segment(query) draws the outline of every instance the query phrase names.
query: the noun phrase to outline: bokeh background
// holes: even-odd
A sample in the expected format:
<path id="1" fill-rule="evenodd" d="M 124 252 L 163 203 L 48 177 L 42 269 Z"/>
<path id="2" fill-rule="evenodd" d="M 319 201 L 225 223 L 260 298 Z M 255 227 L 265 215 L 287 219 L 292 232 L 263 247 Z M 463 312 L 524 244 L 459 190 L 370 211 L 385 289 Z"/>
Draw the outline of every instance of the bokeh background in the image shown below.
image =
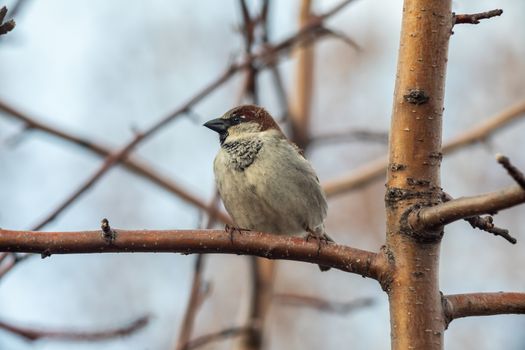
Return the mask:
<path id="1" fill-rule="evenodd" d="M 141 130 L 180 105 L 224 70 L 232 55 L 242 53 L 243 41 L 237 30 L 241 21 L 238 1 L 184 0 L 175 1 L 28 0 L 17 14 L 15 30 L 0 39 L 0 99 L 45 122 L 116 148 L 132 138 L 134 129 Z M 27 259 L 0 280 L 0 319 L 19 325 L 84 330 L 102 329 L 121 325 L 142 314 L 152 314 L 152 320 L 146 328 L 129 337 L 96 343 L 59 342 L 46 339 L 31 343 L 0 329 L 0 349 L 169 349 L 175 342 L 188 296 L 194 257 L 171 254 L 96 254 Z M 338 39 L 323 39 L 315 45 L 315 85 L 312 106 L 312 134 L 353 129 L 388 132 L 403 1 L 358 0 L 328 21 L 329 26 L 347 34 L 363 48 L 359 53 Z M 444 119 L 444 141 L 458 135 L 525 97 L 525 2 L 520 0 L 472 1 L 453 1 L 453 10 L 459 13 L 479 12 L 495 8 L 504 8 L 504 15 L 475 25 L 457 25 L 450 44 Z M 375 281 L 337 271 L 321 274 L 315 265 L 291 262 L 279 262 L 275 289 L 280 292 L 299 292 L 341 301 L 373 296 L 374 305 L 344 316 L 285 306 L 273 307 L 267 319 L 267 349 L 389 349 L 389 319 L 387 298 Z M 23 230 L 35 224 L 99 167 L 101 158 L 37 131 L 21 132 L 23 125 L 0 112 L 0 227 Z M 482 291 L 525 291 L 525 218 L 522 206 L 497 214 L 495 223 L 509 229 L 519 240 L 514 247 L 502 239 L 471 228 L 465 221 L 448 226 L 442 247 L 441 288 L 447 294 Z M 45 229 L 52 230 L 96 229 L 102 217 L 109 217 L 112 226 L 123 228 L 196 228 L 202 218 L 198 210 L 169 193 L 117 166 Z M 137 148 L 134 153 L 208 202 L 214 194 L 212 162 L 219 145 L 215 135 L 200 124 L 218 116 L 235 104 L 244 79 L 241 73 L 196 106 L 194 116 L 178 118 Z M 469 147 L 442 160 L 442 187 L 455 197 L 496 190 L 513 182 L 493 159 L 496 152 L 506 153 L 517 166 L 525 170 L 525 122 L 516 122 L 480 145 Z M 249 266 L 247 257 L 213 255 L 207 261 L 205 277 L 212 283 L 212 292 L 199 313 L 194 332 L 195 336 L 240 323 L 249 287 Z M 384 181 L 329 200 L 328 232 L 339 242 L 365 249 L 378 249 L 384 239 Z M 447 349 L 525 349 L 525 317 L 506 315 L 455 320 L 445 335 Z M 386 143 L 357 141 L 314 145 L 307 153 L 323 182 L 336 178 L 387 152 Z M 299 1 L 273 1 L 269 10 L 270 40 L 279 40 L 296 31 Z M 269 71 L 259 75 L 260 103 L 277 116 L 281 111 Z M 288 92 L 294 89 L 294 59 L 279 64 Z M 337 1 L 314 1 L 316 13 L 332 7 Z M 209 349 L 229 349 L 233 343 L 229 340 L 209 345 Z"/>

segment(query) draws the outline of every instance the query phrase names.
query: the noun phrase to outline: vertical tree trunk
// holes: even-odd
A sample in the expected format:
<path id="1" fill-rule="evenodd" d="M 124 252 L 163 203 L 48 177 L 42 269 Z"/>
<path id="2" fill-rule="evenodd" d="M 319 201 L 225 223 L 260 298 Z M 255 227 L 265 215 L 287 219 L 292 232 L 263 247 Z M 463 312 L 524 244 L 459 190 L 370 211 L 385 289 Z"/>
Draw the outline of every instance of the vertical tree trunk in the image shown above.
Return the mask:
<path id="1" fill-rule="evenodd" d="M 451 0 L 404 0 L 403 16 L 390 137 L 389 167 L 386 198 L 387 222 L 387 254 L 392 265 L 391 273 L 383 284 L 389 294 L 392 344 L 392 349 L 441 349 L 443 345 L 443 334 L 445 325 L 438 280 L 439 254 L 442 226 L 431 232 L 414 232 L 406 222 L 406 215 L 414 208 L 439 204 L 441 191 L 439 174 L 441 159 L 441 137 L 443 102 L 448 43 L 452 27 Z"/>

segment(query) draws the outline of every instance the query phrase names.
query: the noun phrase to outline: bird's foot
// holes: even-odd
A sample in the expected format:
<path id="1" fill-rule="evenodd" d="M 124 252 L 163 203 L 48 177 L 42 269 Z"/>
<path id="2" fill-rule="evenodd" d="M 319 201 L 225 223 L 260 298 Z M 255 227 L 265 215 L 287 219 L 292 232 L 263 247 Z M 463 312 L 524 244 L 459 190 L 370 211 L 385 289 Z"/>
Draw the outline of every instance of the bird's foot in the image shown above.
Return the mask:
<path id="1" fill-rule="evenodd" d="M 237 232 L 238 234 L 242 234 L 242 231 L 248 231 L 250 230 L 240 228 L 227 224 L 225 224 L 225 231 L 230 234 L 230 242 L 233 244 L 234 237 L 234 233 Z"/>
<path id="2" fill-rule="evenodd" d="M 306 228 L 307 234 L 306 238 L 305 238 L 308 243 L 310 239 L 313 239 L 317 240 L 318 244 L 318 248 L 317 255 L 319 256 L 321 252 L 321 249 L 323 245 L 328 245 L 331 241 L 332 243 L 334 242 L 332 238 L 326 234 L 325 233 L 321 234 L 317 233 L 312 230 L 308 228 Z M 326 271 L 331 270 L 329 266 L 322 265 L 318 265 L 320 270 L 323 272 Z"/>
<path id="3" fill-rule="evenodd" d="M 333 241 L 328 235 L 324 234 L 319 234 L 308 228 L 306 230 L 307 232 L 306 241 L 309 242 L 311 238 L 317 240 L 318 244 L 318 255 L 320 254 L 323 243 L 325 245 Z"/>

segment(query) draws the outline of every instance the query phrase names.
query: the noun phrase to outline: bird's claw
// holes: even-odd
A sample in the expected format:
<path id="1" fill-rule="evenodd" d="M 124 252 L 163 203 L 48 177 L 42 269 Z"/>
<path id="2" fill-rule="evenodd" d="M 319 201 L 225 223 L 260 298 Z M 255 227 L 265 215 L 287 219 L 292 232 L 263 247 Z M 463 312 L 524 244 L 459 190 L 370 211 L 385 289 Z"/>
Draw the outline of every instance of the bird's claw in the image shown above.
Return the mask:
<path id="1" fill-rule="evenodd" d="M 242 229 L 228 224 L 225 224 L 225 230 L 230 236 L 230 241 L 232 245 L 233 243 L 234 237 L 234 233 L 237 232 L 240 234 L 242 234 Z"/>
<path id="2" fill-rule="evenodd" d="M 307 229 L 308 234 L 306 236 L 306 242 L 310 242 L 310 239 L 314 239 L 317 240 L 318 244 L 318 255 L 320 255 L 321 249 L 323 244 L 327 244 L 331 241 L 328 236 L 318 234 L 313 231 L 309 229 Z"/>

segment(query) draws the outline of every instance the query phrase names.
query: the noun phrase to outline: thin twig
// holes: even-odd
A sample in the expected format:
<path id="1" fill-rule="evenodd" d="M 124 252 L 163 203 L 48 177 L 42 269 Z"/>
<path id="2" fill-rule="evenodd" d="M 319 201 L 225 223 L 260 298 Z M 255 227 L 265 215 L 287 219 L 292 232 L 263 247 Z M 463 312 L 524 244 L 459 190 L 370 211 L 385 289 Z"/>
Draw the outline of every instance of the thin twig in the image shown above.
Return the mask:
<path id="1" fill-rule="evenodd" d="M 143 328 L 149 323 L 149 316 L 144 316 L 137 319 L 128 325 L 114 329 L 91 332 L 84 331 L 56 330 L 47 330 L 16 326 L 4 321 L 0 321 L 0 328 L 22 337 L 28 340 L 33 341 L 43 338 L 64 341 L 100 341 L 115 338 L 132 334 Z"/>
<path id="2" fill-rule="evenodd" d="M 523 190 L 525 190 L 525 177 L 523 173 L 516 167 L 510 162 L 509 158 L 501 154 L 497 154 L 496 157 L 497 161 L 505 168 L 510 176 L 520 185 Z"/>
<path id="3" fill-rule="evenodd" d="M 484 217 L 479 216 L 475 216 L 464 218 L 473 228 L 477 228 L 483 231 L 491 233 L 496 236 L 500 236 L 505 239 L 512 244 L 516 244 L 517 242 L 516 238 L 512 237 L 507 229 L 500 228 L 494 225 L 492 216 L 489 215 Z M 454 199 L 448 194 L 443 192 L 442 195 L 442 201 L 447 202 Z"/>
<path id="4" fill-rule="evenodd" d="M 203 270 L 205 255 L 203 254 L 198 254 L 194 265 L 194 269 L 190 294 L 186 309 L 184 314 L 178 339 L 175 345 L 175 350 L 187 350 L 189 341 L 190 341 L 196 316 L 198 311 L 209 291 L 209 284 L 203 280 Z M 212 227 L 216 218 L 213 214 L 218 212 L 218 208 L 220 203 L 217 190 L 210 204 L 211 210 L 207 220 L 207 224 L 203 225 L 207 230 Z"/>
<path id="5" fill-rule="evenodd" d="M 175 349 L 178 350 L 187 350 L 191 337 L 196 315 L 200 305 L 201 305 L 205 295 L 207 294 L 205 289 L 203 287 L 202 273 L 205 256 L 204 254 L 198 254 L 194 266 L 194 271 L 189 300 L 184 315 Z"/>
<path id="6" fill-rule="evenodd" d="M 273 296 L 275 301 L 281 304 L 286 305 L 311 308 L 319 311 L 339 314 L 344 315 L 359 309 L 373 305 L 374 299 L 370 298 L 363 298 L 347 302 L 340 302 L 332 301 L 321 298 L 295 294 L 290 294 L 280 293 Z"/>
<path id="7" fill-rule="evenodd" d="M 4 5 L 0 10 L 0 35 L 3 35 L 9 32 L 15 28 L 15 22 L 13 19 L 7 20 L 9 21 L 4 22 L 4 20 L 7 14 L 7 9 Z"/>
<path id="8" fill-rule="evenodd" d="M 281 111 L 279 119 L 278 117 L 278 122 L 284 122 L 288 119 L 289 115 L 289 106 L 288 99 L 286 91 L 282 77 L 278 66 L 274 64 L 269 66 L 269 68 L 271 73 L 276 95 L 280 105 Z M 270 4 L 269 0 L 265 0 L 262 5 L 263 7 L 261 13 L 262 40 L 263 46 L 269 46 L 269 31 L 267 18 Z"/>
<path id="9" fill-rule="evenodd" d="M 191 350 L 199 348 L 212 342 L 228 338 L 234 337 L 245 334 L 245 333 L 250 331 L 253 328 L 249 326 L 242 326 L 238 327 L 233 327 L 229 328 L 216 332 L 200 336 L 190 341 L 187 345 L 186 349 Z"/>
<path id="10" fill-rule="evenodd" d="M 106 157 L 115 152 L 111 148 L 61 129 L 38 120 L 22 112 L 16 108 L 0 100 L 0 110 L 6 112 L 5 116 L 24 122 L 24 130 L 38 130 L 62 140 L 69 142 L 100 156 Z M 209 209 L 207 203 L 192 193 L 188 191 L 181 185 L 154 169 L 144 161 L 133 156 L 129 156 L 122 161 L 122 165 L 131 172 L 148 180 L 187 202 L 206 212 Z M 229 216 L 222 212 L 218 212 L 218 219 L 225 224 L 230 222 Z"/>
<path id="11" fill-rule="evenodd" d="M 493 10 L 479 13 L 469 14 L 454 14 L 453 18 L 454 20 L 454 24 L 479 24 L 481 19 L 487 19 L 498 16 L 502 15 L 503 11 L 502 9 L 497 9 Z"/>

